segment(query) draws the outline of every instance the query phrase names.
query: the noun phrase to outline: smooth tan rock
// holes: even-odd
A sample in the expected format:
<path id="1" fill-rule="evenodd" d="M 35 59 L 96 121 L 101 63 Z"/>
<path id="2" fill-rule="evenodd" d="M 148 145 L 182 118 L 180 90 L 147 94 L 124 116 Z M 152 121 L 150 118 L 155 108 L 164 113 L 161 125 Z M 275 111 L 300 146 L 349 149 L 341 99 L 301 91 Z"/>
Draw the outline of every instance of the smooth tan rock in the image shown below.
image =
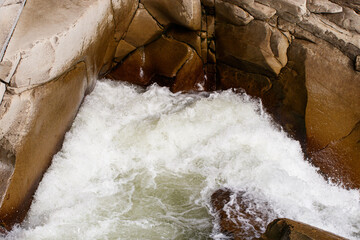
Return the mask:
<path id="1" fill-rule="evenodd" d="M 356 57 L 355 64 L 355 70 L 360 72 L 360 55 Z"/>
<path id="2" fill-rule="evenodd" d="M 145 7 L 150 13 L 158 22 L 164 26 L 167 26 L 171 23 L 177 24 L 195 31 L 201 30 L 201 4 L 200 0 L 179 0 L 175 1 L 163 0 L 141 0 Z"/>
<path id="3" fill-rule="evenodd" d="M 114 55 L 114 60 L 117 62 L 119 62 L 126 56 L 131 52 L 135 50 L 137 48 L 123 40 L 121 40 L 118 45 L 116 49 L 115 56 Z"/>
<path id="4" fill-rule="evenodd" d="M 162 37 L 160 39 L 150 44 L 143 48 L 139 48 L 114 70 L 107 75 L 112 79 L 126 81 L 145 86 L 151 83 L 152 79 L 156 75 L 160 75 L 169 78 L 174 78 L 181 67 L 182 67 L 192 54 L 192 49 L 187 45 L 170 38 Z"/>
<path id="5" fill-rule="evenodd" d="M 343 8 L 340 6 L 327 0 L 308 0 L 307 3 L 307 7 L 311 12 L 316 13 L 339 13 L 343 11 Z"/>
<path id="6" fill-rule="evenodd" d="M 286 64 L 285 59 L 287 48 L 289 44 L 287 38 L 275 37 L 271 38 L 272 34 L 278 34 L 278 30 L 263 22 L 254 20 L 245 26 L 235 26 L 228 24 L 217 24 L 217 36 L 216 51 L 218 60 L 222 61 L 230 66 L 236 67 L 243 70 L 254 73 L 261 73 L 267 75 L 277 75 Z M 274 54 L 273 50 L 276 50 Z"/>
<path id="7" fill-rule="evenodd" d="M 9 179 L 1 179 L 1 198 L 0 217 L 1 225 L 9 229 L 16 222 L 20 222 L 24 217 L 30 205 L 33 194 L 43 174 L 51 162 L 52 157 L 61 146 L 65 132 L 70 126 L 76 114 L 85 93 L 87 87 L 86 70 L 84 63 L 79 63 L 72 70 L 55 80 L 43 85 L 30 90 L 25 91 L 18 95 L 6 95 L 0 109 L 0 124 L 2 127 L 0 134 L 0 148 L 1 164 L 13 165 L 13 173 Z M 1 176 L 4 177 L 4 172 L 1 170 Z M 7 172 L 12 171 L 9 166 Z"/>
<path id="8" fill-rule="evenodd" d="M 236 5 L 220 0 L 216 0 L 215 2 L 216 18 L 218 22 L 223 22 L 241 26 L 247 24 L 253 20 L 254 18 L 248 13 L 241 8 Z"/>
<path id="9" fill-rule="evenodd" d="M 322 41 L 316 44 L 306 43 L 301 44 L 306 51 L 306 56 L 304 66 L 306 70 L 306 86 L 308 97 L 305 119 L 307 135 L 308 151 L 309 155 L 313 158 L 313 163 L 320 168 L 327 177 L 335 178 L 336 181 L 342 180 L 345 185 L 360 188 L 360 168 L 351 166 L 358 166 L 359 162 L 358 147 L 350 142 L 344 140 L 353 130 L 360 119 L 360 103 L 359 99 L 360 87 L 360 73 L 355 71 L 353 65 L 352 61 L 338 50 L 332 47 L 327 43 Z M 324 161 L 322 156 L 317 153 L 327 148 L 325 151 L 328 158 Z M 334 168 L 328 168 L 328 166 L 338 166 Z M 359 140 L 360 136 L 357 136 L 357 140 L 355 142 Z M 345 172 L 339 169 L 347 169 Z"/>
<path id="10" fill-rule="evenodd" d="M 4 59 L 12 62 L 19 53 L 21 57 L 15 73 L 12 77 L 10 83 L 12 87 L 27 89 L 37 85 L 42 84 L 55 78 L 62 74 L 73 65 L 82 60 L 86 61 L 87 68 L 89 76 L 97 75 L 102 64 L 105 55 L 109 40 L 114 32 L 113 31 L 114 25 L 111 2 L 107 1 L 103 2 L 94 0 L 84 1 L 73 1 L 69 0 L 61 1 L 51 0 L 47 1 L 39 0 L 33 0 L 27 2 L 26 6 L 23 11 L 7 50 Z M 92 83 L 89 87 L 93 86 L 96 78 L 91 78 Z M 83 56 L 93 56 L 86 58 Z"/>
<path id="11" fill-rule="evenodd" d="M 2 7 L 0 4 L 0 17 L 1 15 L 0 22 L 0 51 L 1 51 L 6 42 L 6 41 L 15 21 L 19 11 L 21 8 L 21 2 L 20 2 L 16 4 L 12 4 L 6 5 L 4 3 Z"/>
<path id="12" fill-rule="evenodd" d="M 269 224 L 266 231 L 260 239 L 261 240 L 277 240 L 281 239 L 296 240 L 344 240 L 346 239 L 334 234 L 315 227 L 299 222 L 288 219 L 282 218 L 284 219 L 277 219 Z"/>
<path id="13" fill-rule="evenodd" d="M 136 13 L 128 29 L 124 40 L 130 44 L 136 47 L 136 48 L 147 44 L 151 42 L 161 35 L 162 31 L 160 27 L 150 14 L 148 13 L 146 9 L 139 8 L 136 12 Z"/>

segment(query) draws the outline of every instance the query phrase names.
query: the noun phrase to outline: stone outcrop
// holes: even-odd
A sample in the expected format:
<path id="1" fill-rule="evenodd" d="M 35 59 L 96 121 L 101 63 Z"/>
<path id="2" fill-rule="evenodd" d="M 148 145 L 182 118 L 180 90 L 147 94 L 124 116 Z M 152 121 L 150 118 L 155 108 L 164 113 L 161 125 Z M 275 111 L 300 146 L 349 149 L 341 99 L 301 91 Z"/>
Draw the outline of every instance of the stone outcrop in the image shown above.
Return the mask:
<path id="1" fill-rule="evenodd" d="M 23 219 L 30 205 L 33 193 L 47 168 L 51 162 L 52 157 L 61 146 L 64 135 L 70 126 L 85 95 L 91 91 L 101 71 L 107 71 L 112 65 L 117 45 L 128 28 L 138 6 L 137 1 L 99 1 L 95 0 L 87 1 L 50 1 L 35 0 L 27 2 L 8 45 L 3 60 L 0 64 L 0 96 L 2 101 L 0 107 L 0 177 L 0 220 L 1 226 L 10 229 L 13 224 Z M 0 11 L 6 10 L 11 5 L 2 5 Z"/>

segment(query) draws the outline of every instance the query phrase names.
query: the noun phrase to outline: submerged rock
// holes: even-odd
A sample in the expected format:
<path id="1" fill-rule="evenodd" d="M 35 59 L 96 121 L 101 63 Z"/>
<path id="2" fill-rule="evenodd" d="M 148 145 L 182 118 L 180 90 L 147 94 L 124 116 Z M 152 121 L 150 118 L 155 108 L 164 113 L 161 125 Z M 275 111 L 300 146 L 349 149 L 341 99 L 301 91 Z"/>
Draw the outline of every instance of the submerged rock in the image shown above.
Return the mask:
<path id="1" fill-rule="evenodd" d="M 257 202 L 244 192 L 234 192 L 228 189 L 220 189 L 211 195 L 211 202 L 213 210 L 216 212 L 217 217 L 217 221 L 220 226 L 220 231 L 235 240 L 250 239 L 258 237 L 265 231 L 266 225 L 271 219 L 271 209 L 269 208 L 260 207 Z"/>

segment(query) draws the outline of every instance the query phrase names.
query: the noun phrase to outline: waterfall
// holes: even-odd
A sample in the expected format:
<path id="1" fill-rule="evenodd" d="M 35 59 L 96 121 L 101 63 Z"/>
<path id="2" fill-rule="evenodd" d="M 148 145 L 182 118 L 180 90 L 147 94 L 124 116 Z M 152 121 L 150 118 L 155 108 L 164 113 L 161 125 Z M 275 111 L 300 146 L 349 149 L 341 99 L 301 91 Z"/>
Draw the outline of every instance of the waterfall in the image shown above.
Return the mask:
<path id="1" fill-rule="evenodd" d="M 360 238 L 360 191 L 344 189 L 326 182 L 309 162 L 305 160 L 298 142 L 288 137 L 263 110 L 259 101 L 248 96 L 227 91 L 207 94 L 173 94 L 168 89 L 154 85 L 145 90 L 128 84 L 101 80 L 91 94 L 87 96 L 71 129 L 66 135 L 62 149 L 56 154 L 35 195 L 33 203 L 25 221 L 8 234 L 4 239 L 197 239 L 222 238 L 214 224 L 214 218 L 210 209 L 210 198 L 212 193 L 222 187 L 245 192 L 266 211 L 271 207 L 270 218 L 285 217 L 304 222 L 351 239 Z"/>

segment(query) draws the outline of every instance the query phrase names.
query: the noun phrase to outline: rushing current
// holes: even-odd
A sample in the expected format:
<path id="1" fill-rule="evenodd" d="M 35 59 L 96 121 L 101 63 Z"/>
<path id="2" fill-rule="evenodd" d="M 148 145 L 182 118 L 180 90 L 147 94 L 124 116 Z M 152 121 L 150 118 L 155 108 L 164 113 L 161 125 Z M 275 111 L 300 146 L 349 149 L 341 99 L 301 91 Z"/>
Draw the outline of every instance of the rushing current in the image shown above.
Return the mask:
<path id="1" fill-rule="evenodd" d="M 298 142 L 288 137 L 280 128 L 275 126 L 271 119 L 263 110 L 260 102 L 244 94 L 236 94 L 230 91 L 205 95 L 173 94 L 168 89 L 154 85 L 145 90 L 128 84 L 101 80 L 97 84 L 95 89 L 85 100 L 70 130 L 66 135 L 62 150 L 56 154 L 35 195 L 33 203 L 25 221 L 3 238 L 24 240 L 59 239 L 196 239 L 220 239 L 224 237 L 218 232 L 210 204 L 210 198 L 213 192 L 222 187 L 245 192 L 266 211 L 271 208 L 270 218 L 286 217 L 313 225 L 351 239 L 360 239 L 360 202 L 359 191 L 345 189 L 328 183 L 318 174 L 316 169 L 305 160 Z"/>

